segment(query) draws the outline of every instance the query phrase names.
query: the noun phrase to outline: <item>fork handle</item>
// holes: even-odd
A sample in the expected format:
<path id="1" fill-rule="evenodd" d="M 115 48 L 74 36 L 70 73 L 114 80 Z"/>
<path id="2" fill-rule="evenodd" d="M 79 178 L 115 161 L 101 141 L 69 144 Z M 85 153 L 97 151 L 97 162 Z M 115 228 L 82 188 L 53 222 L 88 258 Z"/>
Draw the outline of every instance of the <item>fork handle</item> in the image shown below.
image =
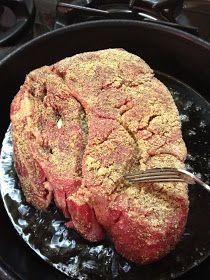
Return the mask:
<path id="1" fill-rule="evenodd" d="M 195 181 L 202 186 L 208 191 L 210 192 L 210 186 L 209 185 L 205 183 L 196 176 L 195 177 Z"/>
<path id="2" fill-rule="evenodd" d="M 189 172 L 189 171 L 181 169 L 179 169 L 177 170 L 181 173 L 180 174 L 184 175 L 188 175 L 189 177 L 190 178 L 195 182 L 202 186 L 209 192 L 210 192 L 210 186 L 202 181 L 201 179 L 192 173 Z"/>

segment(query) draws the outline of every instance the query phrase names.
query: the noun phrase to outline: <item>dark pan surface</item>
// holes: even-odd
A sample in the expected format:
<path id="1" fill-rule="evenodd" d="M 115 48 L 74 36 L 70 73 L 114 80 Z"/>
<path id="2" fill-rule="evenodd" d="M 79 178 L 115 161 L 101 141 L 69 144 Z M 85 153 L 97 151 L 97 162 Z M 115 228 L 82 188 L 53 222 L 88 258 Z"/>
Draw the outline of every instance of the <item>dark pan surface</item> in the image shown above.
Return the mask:
<path id="1" fill-rule="evenodd" d="M 190 211 L 187 226 L 181 240 L 173 252 L 161 260 L 153 264 L 142 266 L 138 266 L 124 259 L 116 253 L 111 243 L 108 239 L 103 242 L 95 244 L 91 244 L 80 237 L 76 232 L 65 228 L 63 216 L 56 209 L 53 204 L 47 212 L 40 212 L 27 204 L 20 188 L 18 180 L 13 166 L 11 134 L 9 129 L 5 137 L 2 150 L 1 176 L 2 196 L 6 209 L 15 228 L 23 238 L 33 249 L 41 257 L 59 270 L 76 279 L 121 279 L 132 280 L 142 279 L 146 280 L 165 279 L 170 279 L 175 278 L 201 262 L 210 254 L 210 225 L 208 218 L 210 211 L 210 194 L 197 185 L 189 187 L 190 205 Z M 203 180 L 210 181 L 210 152 L 209 148 L 210 142 L 210 105 L 207 101 L 191 88 L 177 80 L 160 72 L 155 75 L 170 89 L 180 113 L 182 122 L 183 132 L 183 136 L 188 148 L 188 157 L 186 163 L 188 170 L 203 174 Z"/>

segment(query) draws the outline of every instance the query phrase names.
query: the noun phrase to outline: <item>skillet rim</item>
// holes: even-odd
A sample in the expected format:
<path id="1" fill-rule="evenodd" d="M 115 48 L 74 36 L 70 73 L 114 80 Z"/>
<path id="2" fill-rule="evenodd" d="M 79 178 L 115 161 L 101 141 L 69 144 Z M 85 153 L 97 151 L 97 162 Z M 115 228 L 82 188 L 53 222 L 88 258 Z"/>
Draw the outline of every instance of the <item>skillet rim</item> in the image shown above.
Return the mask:
<path id="1" fill-rule="evenodd" d="M 0 62 L 0 68 L 11 59 L 19 53 L 24 52 L 24 50 L 37 43 L 39 43 L 57 35 L 63 34 L 67 33 L 71 31 L 75 31 L 87 28 L 96 27 L 109 27 L 113 25 L 121 27 L 125 25 L 126 27 L 128 26 L 152 28 L 155 32 L 155 30 L 171 34 L 178 37 L 184 39 L 182 40 L 188 41 L 197 45 L 210 51 L 210 43 L 196 36 L 181 30 L 177 29 L 173 27 L 165 26 L 158 23 L 154 23 L 134 20 L 114 19 L 108 19 L 104 20 L 97 20 L 79 23 L 78 23 L 50 31 L 46 33 L 42 34 L 18 47 L 14 50 L 5 56 Z"/>

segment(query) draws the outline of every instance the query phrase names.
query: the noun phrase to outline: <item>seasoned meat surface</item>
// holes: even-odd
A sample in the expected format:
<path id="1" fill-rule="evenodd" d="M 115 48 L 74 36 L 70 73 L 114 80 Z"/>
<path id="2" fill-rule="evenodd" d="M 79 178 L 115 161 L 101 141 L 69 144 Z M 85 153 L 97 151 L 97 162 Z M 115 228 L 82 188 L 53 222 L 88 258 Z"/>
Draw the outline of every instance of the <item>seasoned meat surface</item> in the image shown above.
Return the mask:
<path id="1" fill-rule="evenodd" d="M 140 264 L 152 262 L 166 255 L 178 242 L 184 229 L 188 213 L 188 202 L 187 185 L 183 183 L 155 183 L 133 184 L 123 180 L 123 174 L 153 167 L 174 167 L 183 168 L 186 155 L 186 148 L 182 138 L 180 121 L 177 109 L 170 93 L 166 87 L 154 77 L 154 73 L 142 59 L 121 49 L 110 49 L 79 54 L 56 63 L 33 71 L 27 76 L 25 82 L 12 102 L 11 109 L 15 163 L 16 169 L 27 201 L 40 209 L 45 209 L 53 199 L 69 220 L 67 226 L 75 229 L 89 241 L 101 241 L 105 234 L 109 235 L 113 242 L 117 251 L 128 259 Z"/>

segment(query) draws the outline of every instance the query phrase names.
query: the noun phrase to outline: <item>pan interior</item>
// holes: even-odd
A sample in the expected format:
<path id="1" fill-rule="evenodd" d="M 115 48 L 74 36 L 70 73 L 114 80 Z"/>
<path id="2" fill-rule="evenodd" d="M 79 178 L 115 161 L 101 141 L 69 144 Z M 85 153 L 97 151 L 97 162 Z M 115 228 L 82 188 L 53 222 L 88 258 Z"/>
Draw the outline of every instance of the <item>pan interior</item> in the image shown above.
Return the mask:
<path id="1" fill-rule="evenodd" d="M 141 279 L 148 279 L 152 280 L 161 279 L 172 279 L 184 273 L 193 267 L 197 265 L 210 254 L 210 224 L 208 221 L 208 213 L 210 213 L 210 194 L 197 185 L 189 187 L 190 207 L 189 216 L 185 231 L 180 241 L 174 250 L 169 255 L 157 262 L 146 266 L 139 266 L 127 261 L 116 253 L 111 243 L 108 239 L 99 243 L 89 243 L 72 230 L 65 228 L 65 221 L 63 216 L 52 204 L 49 210 L 45 212 L 41 212 L 35 209 L 26 202 L 20 187 L 13 165 L 13 157 L 11 133 L 10 127 L 5 136 L 2 149 L 1 172 L 1 193 L 5 207 L 14 226 L 25 241 L 38 255 L 62 272 L 76 279 L 124 279 L 128 280 Z M 210 149 L 208 148 L 210 144 L 210 104 L 201 96 L 190 87 L 176 79 L 160 72 L 156 72 L 156 77 L 160 80 L 168 87 L 172 94 L 179 110 L 182 123 L 182 127 L 183 137 L 188 149 L 188 156 L 186 162 L 187 169 L 201 175 L 204 181 L 210 182 Z"/>

